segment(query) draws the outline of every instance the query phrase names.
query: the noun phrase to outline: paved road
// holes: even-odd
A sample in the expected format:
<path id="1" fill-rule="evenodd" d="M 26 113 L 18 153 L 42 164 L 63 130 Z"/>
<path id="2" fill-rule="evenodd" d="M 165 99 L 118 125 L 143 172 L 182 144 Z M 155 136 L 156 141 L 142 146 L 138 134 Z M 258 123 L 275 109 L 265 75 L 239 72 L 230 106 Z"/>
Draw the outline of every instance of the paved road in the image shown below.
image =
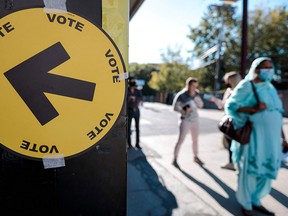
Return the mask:
<path id="1" fill-rule="evenodd" d="M 142 150 L 138 150 L 132 149 L 128 150 L 128 216 L 165 215 L 181 216 L 198 215 L 208 216 L 209 215 L 241 215 L 240 207 L 237 203 L 234 195 L 237 185 L 237 172 L 221 169 L 220 166 L 226 163 L 228 159 L 227 151 L 223 148 L 222 139 L 222 135 L 218 132 L 217 123 L 223 114 L 221 111 L 204 109 L 199 110 L 200 118 L 199 157 L 205 162 L 205 166 L 201 167 L 193 162 L 192 149 L 188 135 L 182 146 L 179 157 L 180 170 L 171 165 L 173 153 L 173 149 L 177 139 L 178 129 L 178 115 L 172 110 L 171 106 L 157 103 L 145 103 L 141 109 L 141 140 Z M 269 196 L 263 199 L 263 204 L 268 208 L 274 211 L 280 216 L 288 215 L 288 189 L 287 185 L 288 177 L 288 163 L 283 163 L 278 176 L 277 180 L 273 182 L 273 188 Z M 284 124 L 285 132 L 288 138 L 288 119 L 284 118 Z"/>

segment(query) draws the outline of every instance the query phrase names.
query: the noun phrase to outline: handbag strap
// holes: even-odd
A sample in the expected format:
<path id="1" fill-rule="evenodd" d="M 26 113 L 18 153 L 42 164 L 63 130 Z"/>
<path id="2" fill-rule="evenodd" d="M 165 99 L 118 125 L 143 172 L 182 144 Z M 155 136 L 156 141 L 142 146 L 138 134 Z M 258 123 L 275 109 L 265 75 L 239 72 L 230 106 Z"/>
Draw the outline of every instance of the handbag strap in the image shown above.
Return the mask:
<path id="1" fill-rule="evenodd" d="M 253 81 L 250 81 L 252 86 L 253 91 L 258 105 L 259 105 L 260 101 L 258 95 L 256 91 L 255 85 L 254 85 Z"/>

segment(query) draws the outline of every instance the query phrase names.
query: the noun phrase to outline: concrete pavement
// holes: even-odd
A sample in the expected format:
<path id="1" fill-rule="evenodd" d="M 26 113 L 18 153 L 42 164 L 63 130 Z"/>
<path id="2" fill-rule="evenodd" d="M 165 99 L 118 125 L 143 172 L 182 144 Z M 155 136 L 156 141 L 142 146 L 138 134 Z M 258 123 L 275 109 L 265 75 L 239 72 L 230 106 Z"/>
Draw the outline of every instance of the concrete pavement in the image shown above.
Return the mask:
<path id="1" fill-rule="evenodd" d="M 209 119 L 209 124 L 200 125 L 199 150 L 199 156 L 205 163 L 203 167 L 193 162 L 192 149 L 190 138 L 186 138 L 180 151 L 179 160 L 180 169 L 175 168 L 171 163 L 173 154 L 173 149 L 177 139 L 177 133 L 161 135 L 141 136 L 141 140 L 142 150 L 128 149 L 128 201 L 127 216 L 152 216 L 169 215 L 178 216 L 201 215 L 206 216 L 211 215 L 241 215 L 241 209 L 235 198 L 235 192 L 237 185 L 237 171 L 232 171 L 219 168 L 228 161 L 228 157 L 227 152 L 222 143 L 222 134 L 218 132 L 216 124 L 223 114 L 220 110 L 199 110 L 200 120 Z M 288 175 L 288 165 L 286 162 L 280 170 L 277 180 L 273 182 L 273 188 L 269 196 L 263 199 L 263 205 L 274 211 L 280 216 L 288 215 L 288 191 L 287 187 Z M 155 103 L 144 103 L 142 113 L 140 129 L 151 121 L 145 118 L 145 112 L 149 109 L 153 108 L 159 112 L 168 112 L 169 115 L 176 115 L 168 105 Z M 284 129 L 288 138 L 288 119 L 284 118 Z M 171 124 L 177 124 L 177 122 L 171 122 Z M 152 131 L 154 125 L 150 125 Z"/>

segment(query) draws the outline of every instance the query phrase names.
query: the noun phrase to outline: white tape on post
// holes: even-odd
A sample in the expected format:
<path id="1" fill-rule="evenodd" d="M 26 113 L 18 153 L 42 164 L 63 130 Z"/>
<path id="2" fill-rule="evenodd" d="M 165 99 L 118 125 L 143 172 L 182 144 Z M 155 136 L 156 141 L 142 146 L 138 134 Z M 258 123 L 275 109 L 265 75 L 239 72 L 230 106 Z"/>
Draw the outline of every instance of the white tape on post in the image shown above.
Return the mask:
<path id="1" fill-rule="evenodd" d="M 45 13 L 67 13 L 66 0 L 43 0 L 45 5 L 44 10 Z"/>
<path id="2" fill-rule="evenodd" d="M 56 168 L 63 167 L 65 166 L 65 162 L 63 154 L 57 154 L 53 155 L 48 155 L 44 157 L 43 156 L 42 162 L 43 160 L 44 169 Z"/>
<path id="3" fill-rule="evenodd" d="M 124 80 L 129 78 L 129 73 L 128 72 L 124 72 L 124 73 L 117 75 L 119 76 L 119 80 Z"/>

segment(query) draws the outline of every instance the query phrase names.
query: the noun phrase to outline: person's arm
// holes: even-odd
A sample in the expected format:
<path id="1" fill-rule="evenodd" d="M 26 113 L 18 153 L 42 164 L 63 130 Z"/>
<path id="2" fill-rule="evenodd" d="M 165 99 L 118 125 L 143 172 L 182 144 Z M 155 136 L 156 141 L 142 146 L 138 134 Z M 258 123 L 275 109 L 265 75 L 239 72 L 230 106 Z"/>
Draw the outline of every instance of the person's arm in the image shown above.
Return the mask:
<path id="1" fill-rule="evenodd" d="M 173 109 L 174 111 L 179 112 L 181 113 L 182 111 L 183 104 L 181 103 L 179 99 L 181 95 L 181 94 L 179 91 L 174 98 L 173 100 L 172 107 L 173 105 Z"/>
<path id="2" fill-rule="evenodd" d="M 182 113 L 183 113 L 183 103 L 182 103 L 178 100 L 174 103 L 173 107 L 175 112 L 176 111 Z"/>
<path id="3" fill-rule="evenodd" d="M 234 101 L 238 101 L 238 103 L 233 102 L 235 103 L 233 105 L 234 109 L 236 112 L 253 114 L 260 111 L 264 110 L 267 108 L 265 103 L 261 102 L 260 101 L 258 105 L 257 103 L 253 106 L 248 105 L 252 98 L 253 99 L 255 100 L 255 97 L 252 86 L 250 81 L 248 82 L 242 83 L 237 86 L 239 87 L 236 87 L 231 95 L 228 100 L 230 101 L 230 98 L 234 99 Z M 246 107 L 245 105 L 246 103 Z"/>
<path id="4" fill-rule="evenodd" d="M 222 102 L 221 100 L 222 103 L 223 108 L 227 100 L 230 96 L 232 92 L 231 88 L 227 88 L 223 95 Z"/>
<path id="5" fill-rule="evenodd" d="M 188 107 L 185 107 L 185 104 L 179 100 L 179 97 L 175 102 L 173 106 L 174 107 L 174 111 L 176 111 L 182 114 L 183 115 L 184 115 L 193 111 L 191 107 L 190 108 L 190 104 Z"/>
<path id="6" fill-rule="evenodd" d="M 204 106 L 204 102 L 203 101 L 199 95 L 198 95 L 196 96 L 195 96 L 194 100 L 196 104 L 196 105 L 198 108 L 202 108 Z"/>
<path id="7" fill-rule="evenodd" d="M 138 98 L 139 102 L 138 102 L 140 106 L 143 105 L 143 95 L 141 90 L 138 90 Z"/>
<path id="8" fill-rule="evenodd" d="M 237 112 L 243 112 L 250 113 L 252 114 L 266 109 L 266 104 L 262 102 L 261 102 L 255 106 L 243 107 L 239 107 L 241 108 L 237 109 Z"/>

